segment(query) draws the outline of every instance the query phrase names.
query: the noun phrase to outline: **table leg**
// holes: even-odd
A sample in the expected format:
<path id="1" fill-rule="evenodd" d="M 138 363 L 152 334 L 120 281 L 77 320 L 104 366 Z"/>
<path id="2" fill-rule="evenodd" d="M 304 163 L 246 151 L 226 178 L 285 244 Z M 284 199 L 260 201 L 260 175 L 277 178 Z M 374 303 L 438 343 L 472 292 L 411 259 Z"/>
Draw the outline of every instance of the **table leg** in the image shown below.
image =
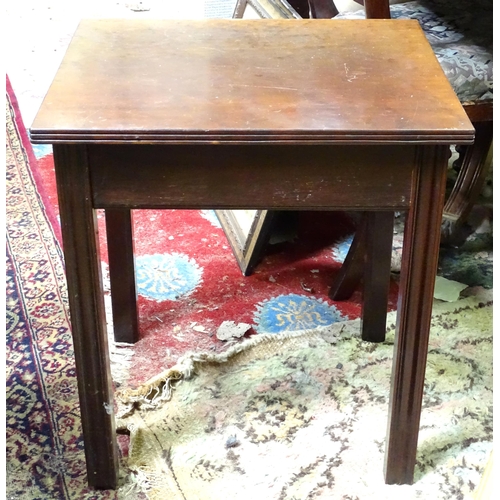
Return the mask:
<path id="1" fill-rule="evenodd" d="M 134 243 L 131 210 L 127 209 L 106 209 L 105 213 L 110 281 L 114 336 L 116 342 L 136 343 L 139 339 L 137 301 L 134 258 Z"/>
<path id="2" fill-rule="evenodd" d="M 113 394 L 108 351 L 96 216 L 92 204 L 92 196 L 86 147 L 82 145 L 53 145 L 60 212 L 74 349 L 88 479 L 89 484 L 97 488 L 115 488 L 117 483 L 118 457 L 115 433 Z"/>
<path id="3" fill-rule="evenodd" d="M 404 241 L 396 332 L 389 404 L 389 414 L 385 461 L 385 479 L 387 484 L 412 484 L 415 465 L 421 408 L 422 402 L 434 287 L 438 261 L 440 237 L 441 218 L 444 201 L 447 161 L 447 146 L 421 146 L 417 149 L 410 207 L 405 226 Z"/>
<path id="4" fill-rule="evenodd" d="M 390 284 L 392 248 L 394 221 L 394 212 L 375 211 L 365 213 L 366 220 L 366 253 L 364 261 L 363 282 L 363 294 L 361 320 L 361 336 L 363 340 L 373 342 L 381 342 L 385 341 L 389 290 Z"/>
<path id="5" fill-rule="evenodd" d="M 364 268 L 364 258 L 366 253 L 367 219 L 367 212 L 363 212 L 360 221 L 357 225 L 351 245 L 344 261 L 329 291 L 329 298 L 335 301 L 339 301 L 348 300 L 352 295 L 362 280 Z"/>
<path id="6" fill-rule="evenodd" d="M 385 338 L 391 263 L 394 213 L 390 212 L 375 211 L 377 212 L 363 212 L 361 220 L 356 229 L 353 241 L 345 260 L 329 292 L 329 297 L 333 300 L 346 300 L 350 298 L 361 281 L 363 282 L 363 292 L 361 320 L 361 335 L 363 340 L 374 342 L 383 342 Z"/>

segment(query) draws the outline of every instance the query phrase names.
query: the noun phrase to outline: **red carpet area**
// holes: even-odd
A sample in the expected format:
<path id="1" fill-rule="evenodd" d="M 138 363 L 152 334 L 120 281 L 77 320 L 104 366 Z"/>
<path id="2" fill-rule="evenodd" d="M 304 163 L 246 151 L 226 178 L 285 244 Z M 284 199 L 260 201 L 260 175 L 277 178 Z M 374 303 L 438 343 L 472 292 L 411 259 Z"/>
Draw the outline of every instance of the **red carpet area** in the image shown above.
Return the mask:
<path id="1" fill-rule="evenodd" d="M 292 236 L 286 241 L 268 246 L 263 257 L 252 275 L 246 277 L 242 275 L 224 232 L 214 211 L 171 210 L 136 210 L 134 216 L 135 252 L 141 339 L 135 346 L 131 369 L 132 381 L 138 383 L 170 365 L 181 355 L 189 350 L 224 349 L 224 343 L 216 338 L 216 331 L 225 320 L 251 325 L 246 335 L 310 329 L 345 319 L 354 319 L 360 315 L 361 292 L 356 292 L 349 301 L 335 302 L 328 299 L 328 290 L 352 241 L 353 223 L 346 214 L 331 212 L 304 212 L 299 214 L 293 226 Z M 57 215 L 57 199 L 51 146 L 33 146 L 37 159 L 37 184 L 48 209 Z M 107 268 L 104 213 L 98 213 L 100 227 L 101 255 L 105 277 Z M 389 310 L 396 309 L 397 285 L 392 283 Z"/>

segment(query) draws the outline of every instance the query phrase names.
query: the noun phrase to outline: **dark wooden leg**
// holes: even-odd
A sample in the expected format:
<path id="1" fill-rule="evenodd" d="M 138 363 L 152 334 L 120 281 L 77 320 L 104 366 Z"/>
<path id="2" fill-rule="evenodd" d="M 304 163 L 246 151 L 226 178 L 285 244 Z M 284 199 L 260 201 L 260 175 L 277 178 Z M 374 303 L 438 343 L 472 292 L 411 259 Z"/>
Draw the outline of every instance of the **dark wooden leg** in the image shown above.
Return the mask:
<path id="1" fill-rule="evenodd" d="M 79 145 L 54 145 L 53 149 L 59 202 L 74 349 L 88 479 L 90 485 L 97 488 L 111 489 L 117 486 L 118 455 L 115 434 L 112 384 L 109 361 L 99 250 L 95 212 L 92 206 L 92 196 L 86 147 Z"/>
<path id="2" fill-rule="evenodd" d="M 363 295 L 361 319 L 361 335 L 363 340 L 382 343 L 385 339 L 387 310 L 390 277 L 394 213 L 390 212 L 363 212 L 360 222 L 357 227 L 353 241 L 345 260 L 329 292 L 329 297 L 333 300 L 346 300 L 350 298 L 361 281 L 363 281 Z"/>
<path id="3" fill-rule="evenodd" d="M 134 343 L 139 339 L 137 303 L 134 258 L 133 231 L 131 213 L 129 209 L 106 209 L 105 213 L 106 219 L 106 226 L 112 307 L 114 336 L 116 342 Z"/>
<path id="4" fill-rule="evenodd" d="M 492 122 L 483 122 L 481 123 L 475 123 L 476 132 L 475 143 L 464 148 L 465 152 L 461 167 L 456 181 L 452 191 L 446 202 L 443 212 L 443 221 L 442 230 L 443 238 L 451 238 L 457 229 L 466 219 L 477 200 L 481 192 L 487 172 L 488 163 L 487 159 L 493 136 L 493 127 Z"/>
<path id="5" fill-rule="evenodd" d="M 365 226 L 366 230 L 366 252 L 364 261 L 363 284 L 363 295 L 361 321 L 361 336 L 363 340 L 374 342 L 381 342 L 385 340 L 388 299 L 390 279 L 393 233 L 394 225 L 394 212 L 366 212 L 367 221 Z"/>
<path id="6" fill-rule="evenodd" d="M 368 213 L 364 212 L 358 225 L 357 225 L 353 240 L 343 264 L 335 278 L 334 282 L 331 287 L 329 293 L 329 298 L 336 301 L 346 300 L 350 298 L 362 280 L 364 267 L 364 260 L 366 252 L 366 242 Z"/>
<path id="7" fill-rule="evenodd" d="M 411 484 L 413 480 L 424 383 L 434 286 L 438 262 L 441 220 L 445 189 L 448 148 L 444 146 L 420 146 L 417 150 L 416 163 L 410 205 L 405 227 L 404 241 L 393 366 L 392 370 L 388 428 L 386 443 L 385 468 L 385 479 L 387 484 Z"/>

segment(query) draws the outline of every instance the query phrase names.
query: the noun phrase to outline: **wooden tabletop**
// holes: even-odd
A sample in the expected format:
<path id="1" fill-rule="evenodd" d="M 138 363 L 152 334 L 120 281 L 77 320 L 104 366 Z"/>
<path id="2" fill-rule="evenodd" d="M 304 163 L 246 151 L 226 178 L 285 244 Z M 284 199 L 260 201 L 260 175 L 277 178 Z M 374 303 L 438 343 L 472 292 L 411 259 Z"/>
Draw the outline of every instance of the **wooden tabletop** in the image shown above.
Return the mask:
<path id="1" fill-rule="evenodd" d="M 361 143 L 468 143 L 473 140 L 474 130 L 416 21 L 407 20 L 83 20 L 79 26 L 30 131 L 34 143 L 61 143 L 68 142 L 133 143 L 139 141 L 150 143 Z"/>

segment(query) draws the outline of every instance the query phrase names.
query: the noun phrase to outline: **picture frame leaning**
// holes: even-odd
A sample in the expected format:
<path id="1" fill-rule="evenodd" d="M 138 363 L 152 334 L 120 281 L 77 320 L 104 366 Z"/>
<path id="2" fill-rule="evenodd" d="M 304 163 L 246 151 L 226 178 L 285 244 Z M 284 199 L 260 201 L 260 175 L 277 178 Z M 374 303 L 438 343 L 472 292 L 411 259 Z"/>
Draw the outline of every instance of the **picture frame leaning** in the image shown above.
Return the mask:
<path id="1" fill-rule="evenodd" d="M 248 276 L 252 274 L 255 267 L 259 261 L 270 238 L 273 222 L 276 218 L 277 212 L 269 210 L 214 210 L 225 233 L 243 275 Z M 293 19 L 302 18 L 286 0 L 237 0 L 232 18 Z"/>
<path id="2" fill-rule="evenodd" d="M 271 232 L 273 221 L 276 215 L 274 211 L 264 210 L 214 210 L 232 249 L 233 253 L 244 276 L 248 276 L 252 274 L 256 265 L 259 261 L 269 240 Z"/>

